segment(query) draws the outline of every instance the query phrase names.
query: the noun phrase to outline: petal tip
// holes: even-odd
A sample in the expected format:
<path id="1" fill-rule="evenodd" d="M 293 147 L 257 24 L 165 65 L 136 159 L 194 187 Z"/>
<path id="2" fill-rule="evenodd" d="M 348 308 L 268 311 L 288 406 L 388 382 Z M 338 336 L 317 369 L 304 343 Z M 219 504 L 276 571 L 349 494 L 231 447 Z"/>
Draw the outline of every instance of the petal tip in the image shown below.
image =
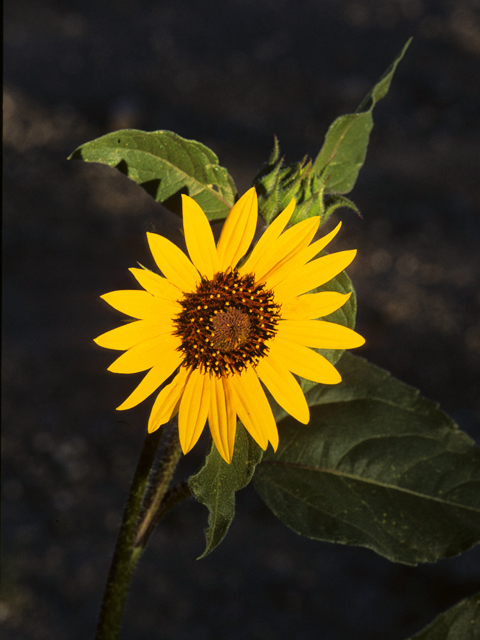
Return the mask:
<path id="1" fill-rule="evenodd" d="M 225 455 L 221 454 L 222 456 L 222 457 L 227 464 L 231 464 L 232 459 L 233 455 L 232 456 L 233 452 L 226 452 L 226 454 Z"/>
<path id="2" fill-rule="evenodd" d="M 258 198 L 257 194 L 256 189 L 255 187 L 251 187 L 240 199 L 241 200 L 243 199 L 252 207 L 258 206 Z"/>
<path id="3" fill-rule="evenodd" d="M 358 336 L 358 343 L 355 348 L 357 348 L 363 346 L 366 342 L 365 338 L 359 334 L 357 334 Z"/>
<path id="4" fill-rule="evenodd" d="M 334 380 L 333 380 L 327 384 L 338 384 L 342 382 L 342 377 L 338 371 L 336 370 L 337 375 Z"/>
<path id="5" fill-rule="evenodd" d="M 151 247 L 154 242 L 155 242 L 157 238 L 161 238 L 162 237 L 160 234 L 153 232 L 151 232 L 147 231 L 146 234 L 148 243 L 150 247 Z"/>
<path id="6" fill-rule="evenodd" d="M 182 452 L 185 456 L 192 448 L 191 441 L 188 445 L 181 437 L 180 439 L 180 443 L 182 451 Z"/>
<path id="7" fill-rule="evenodd" d="M 160 424 L 156 425 L 150 424 L 148 426 L 148 433 L 151 434 L 155 432 L 161 426 Z"/>
<path id="8" fill-rule="evenodd" d="M 310 413 L 308 405 L 307 406 L 307 410 L 305 413 L 298 416 L 297 419 L 301 424 L 307 425 L 310 421 Z"/>
<path id="9" fill-rule="evenodd" d="M 279 443 L 278 441 L 274 442 L 270 441 L 270 443 L 272 447 L 274 452 L 276 452 L 278 448 Z"/>

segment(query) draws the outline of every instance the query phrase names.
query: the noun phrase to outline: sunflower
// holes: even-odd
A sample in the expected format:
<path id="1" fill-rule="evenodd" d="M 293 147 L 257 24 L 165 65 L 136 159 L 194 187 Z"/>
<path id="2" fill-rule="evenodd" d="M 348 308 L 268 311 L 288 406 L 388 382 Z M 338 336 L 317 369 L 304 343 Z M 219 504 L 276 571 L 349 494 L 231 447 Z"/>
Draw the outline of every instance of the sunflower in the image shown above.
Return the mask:
<path id="1" fill-rule="evenodd" d="M 313 348 L 340 349 L 358 347 L 365 342 L 360 335 L 347 327 L 318 319 L 338 310 L 351 295 L 330 291 L 307 293 L 332 279 L 350 264 L 357 251 L 352 250 L 316 257 L 339 231 L 341 225 L 319 240 L 312 242 L 320 222 L 319 217 L 312 217 L 292 226 L 285 231 L 295 207 L 294 199 L 265 231 L 244 263 L 237 266 L 251 246 L 257 224 L 258 206 L 256 191 L 252 187 L 230 210 L 216 247 L 209 221 L 195 200 L 183 194 L 183 222 L 186 245 L 190 258 L 169 240 L 155 233 L 147 233 L 149 245 L 155 261 L 164 277 L 144 268 L 129 269 L 144 290 L 115 291 L 101 297 L 119 311 L 135 319 L 98 337 L 95 342 L 102 347 L 125 351 L 108 369 L 123 374 L 149 371 L 134 391 L 117 409 L 124 410 L 135 406 L 147 398 L 175 373 L 174 377 L 158 394 L 149 417 L 148 431 L 152 432 L 178 414 L 179 441 L 185 454 L 195 445 L 207 421 L 216 447 L 226 462 L 230 463 L 233 454 L 237 417 L 263 450 L 270 442 L 276 451 L 279 439 L 276 423 L 261 382 L 281 407 L 301 423 L 309 423 L 309 408 L 303 392 L 294 374 L 319 383 L 336 384 L 342 380 L 334 366 Z"/>

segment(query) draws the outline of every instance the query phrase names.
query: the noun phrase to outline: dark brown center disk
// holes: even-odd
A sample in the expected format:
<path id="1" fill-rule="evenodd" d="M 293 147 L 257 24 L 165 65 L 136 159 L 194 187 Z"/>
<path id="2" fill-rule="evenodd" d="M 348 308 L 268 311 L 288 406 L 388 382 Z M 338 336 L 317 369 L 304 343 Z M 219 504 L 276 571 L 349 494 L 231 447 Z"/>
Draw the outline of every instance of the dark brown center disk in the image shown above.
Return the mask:
<path id="1" fill-rule="evenodd" d="M 242 371 L 247 364 L 256 365 L 268 351 L 268 347 L 265 343 L 275 335 L 280 313 L 280 306 L 274 302 L 273 292 L 265 289 L 264 285 L 255 284 L 253 275 L 240 276 L 236 270 L 216 273 L 212 280 L 203 279 L 195 292 L 185 294 L 183 299 L 179 301 L 183 309 L 174 320 L 175 333 L 181 340 L 180 350 L 184 358 L 184 365 L 193 369 L 201 368 L 206 372 L 213 372 L 220 377 Z"/>
<path id="2" fill-rule="evenodd" d="M 247 342 L 250 332 L 250 322 L 248 314 L 234 307 L 219 313 L 213 317 L 213 336 L 212 341 L 213 347 L 218 349 L 222 352 L 228 352 L 236 349 Z"/>

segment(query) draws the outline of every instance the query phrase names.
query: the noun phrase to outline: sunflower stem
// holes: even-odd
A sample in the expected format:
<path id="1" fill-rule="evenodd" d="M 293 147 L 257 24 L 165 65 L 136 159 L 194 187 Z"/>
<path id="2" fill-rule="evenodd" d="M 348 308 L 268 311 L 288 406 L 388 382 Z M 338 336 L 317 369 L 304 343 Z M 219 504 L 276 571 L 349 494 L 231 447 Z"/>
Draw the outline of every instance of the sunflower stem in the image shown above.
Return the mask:
<path id="1" fill-rule="evenodd" d="M 119 633 L 125 605 L 133 573 L 143 549 L 134 545 L 137 533 L 138 521 L 148 484 L 148 481 L 160 439 L 161 429 L 153 434 L 146 436 L 133 479 L 125 507 L 115 550 L 113 556 L 105 590 L 96 632 L 95 640 L 116 640 Z"/>
<path id="2" fill-rule="evenodd" d="M 168 496 L 167 490 L 182 452 L 180 444 L 176 421 L 169 424 L 165 432 L 165 441 L 163 453 L 159 466 L 156 472 L 152 474 L 150 485 L 151 490 L 145 501 L 145 506 L 138 525 L 134 545 L 135 549 L 143 550 L 146 546 L 149 538 L 156 525 L 167 511 L 190 494 L 181 483 L 182 488 L 180 492 L 175 486 Z M 167 494 L 169 499 L 167 505 L 165 500 Z"/>
<path id="3" fill-rule="evenodd" d="M 154 526 L 175 506 L 187 498 L 193 496 L 188 481 L 183 481 L 169 489 L 166 493 L 158 511 L 155 517 Z"/>

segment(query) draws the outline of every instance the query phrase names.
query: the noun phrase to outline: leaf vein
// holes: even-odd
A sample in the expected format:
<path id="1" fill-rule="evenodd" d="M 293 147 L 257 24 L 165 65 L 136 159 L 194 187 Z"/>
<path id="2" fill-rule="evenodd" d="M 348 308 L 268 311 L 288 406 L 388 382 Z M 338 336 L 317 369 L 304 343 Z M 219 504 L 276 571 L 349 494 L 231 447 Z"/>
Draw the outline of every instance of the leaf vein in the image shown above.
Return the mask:
<path id="1" fill-rule="evenodd" d="M 368 478 L 360 478 L 351 474 L 336 471 L 332 469 L 321 468 L 311 465 L 281 461 L 264 460 L 259 464 L 267 465 L 283 466 L 289 468 L 303 469 L 308 471 L 312 471 L 320 473 L 330 473 L 344 479 L 350 479 L 355 482 L 363 482 L 383 488 L 408 494 L 423 500 L 432 500 L 448 506 L 466 509 L 474 513 L 480 513 L 480 509 L 461 503 L 446 500 L 438 497 L 420 493 L 407 488 L 382 482 Z"/>

